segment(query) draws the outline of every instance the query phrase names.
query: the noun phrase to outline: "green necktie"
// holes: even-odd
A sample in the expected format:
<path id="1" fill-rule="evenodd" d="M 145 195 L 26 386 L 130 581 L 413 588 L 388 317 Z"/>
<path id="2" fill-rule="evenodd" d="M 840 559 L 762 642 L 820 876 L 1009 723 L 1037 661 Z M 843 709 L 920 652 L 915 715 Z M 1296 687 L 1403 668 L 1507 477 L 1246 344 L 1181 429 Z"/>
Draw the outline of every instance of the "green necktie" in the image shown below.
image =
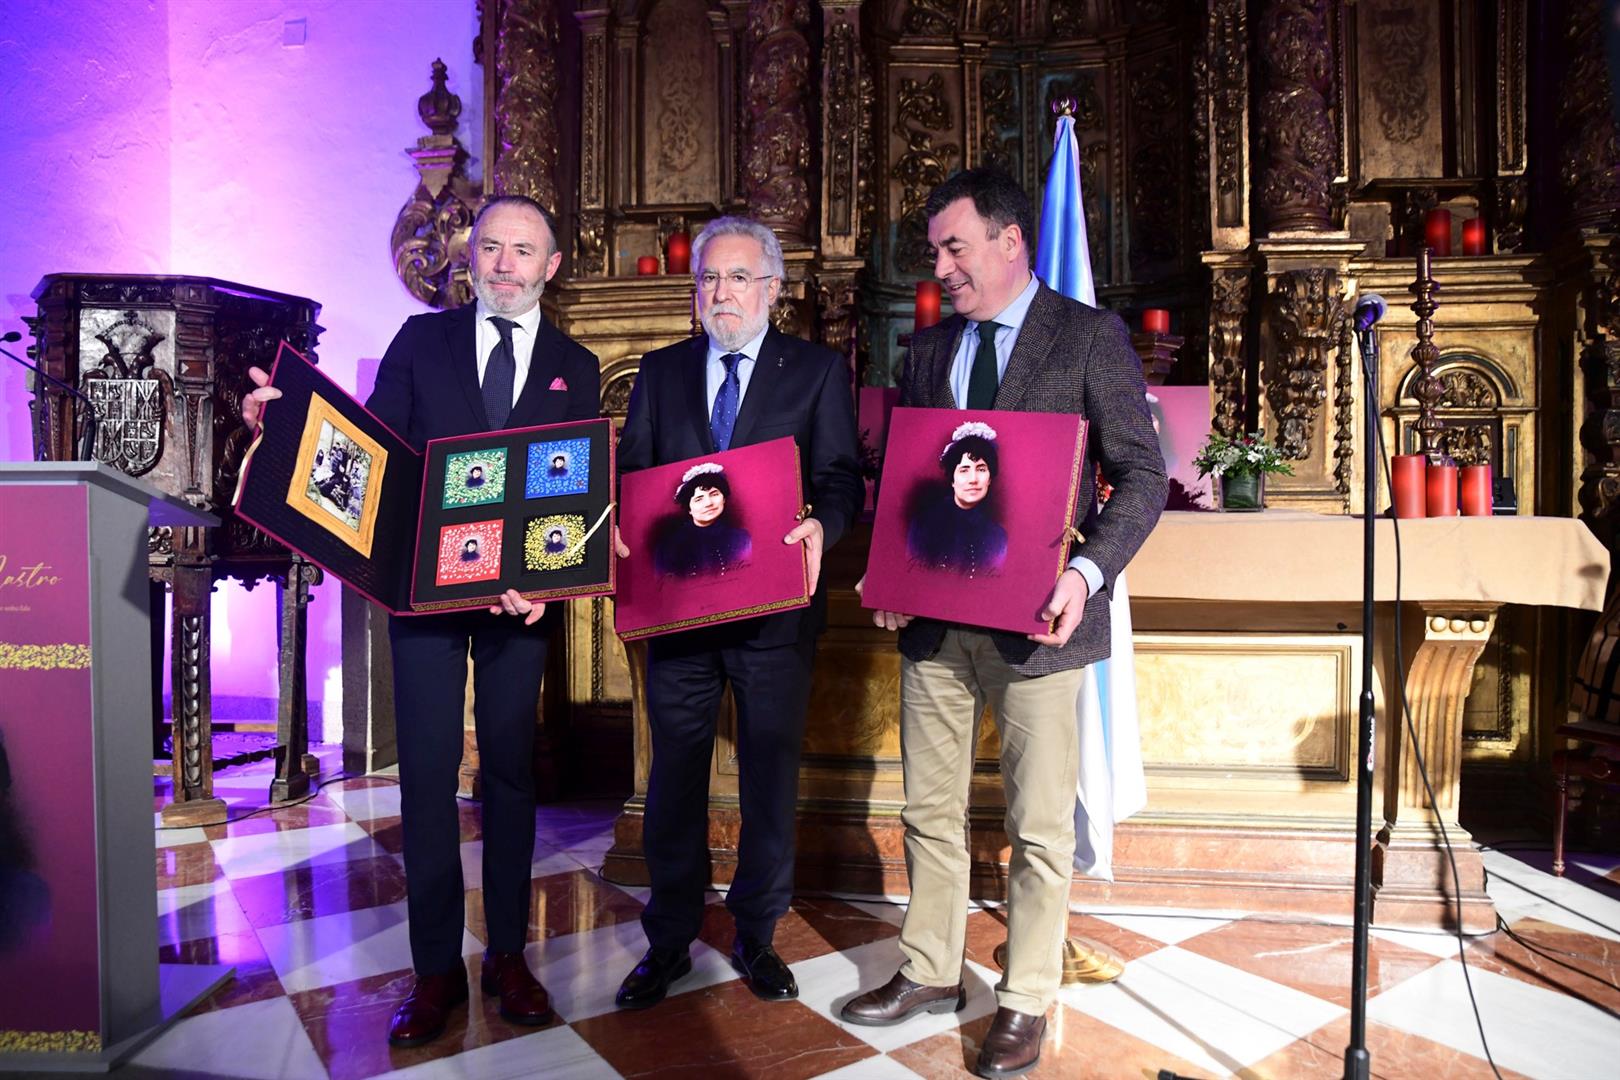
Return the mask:
<path id="1" fill-rule="evenodd" d="M 965 408 L 977 410 L 991 410 L 999 383 L 998 362 L 996 348 L 996 333 L 1001 325 L 991 321 L 978 322 L 978 345 L 969 379 Z"/>

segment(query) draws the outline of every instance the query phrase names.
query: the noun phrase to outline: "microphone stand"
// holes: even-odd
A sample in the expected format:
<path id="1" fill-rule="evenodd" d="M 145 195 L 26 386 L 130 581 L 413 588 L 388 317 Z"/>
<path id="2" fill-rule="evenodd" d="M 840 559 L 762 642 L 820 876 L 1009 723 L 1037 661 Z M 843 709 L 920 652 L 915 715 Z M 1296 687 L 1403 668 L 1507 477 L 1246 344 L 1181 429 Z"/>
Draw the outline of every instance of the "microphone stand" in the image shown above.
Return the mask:
<path id="1" fill-rule="evenodd" d="M 0 353 L 31 371 L 84 405 L 85 419 L 81 429 L 80 442 L 75 461 L 97 461 L 93 454 L 98 424 L 98 416 L 93 402 L 78 389 L 4 348 L 0 348 Z M 19 339 L 21 335 L 14 331 L 0 337 L 0 341 L 11 342 Z M 36 449 L 36 458 L 42 458 L 45 451 L 45 439 L 41 438 Z"/>
<path id="2" fill-rule="evenodd" d="M 1359 732 L 1357 762 L 1357 796 L 1350 1040 L 1344 1055 L 1344 1080 L 1370 1080 L 1370 1055 L 1366 1047 L 1366 1017 L 1370 910 L 1371 818 L 1376 717 L 1373 690 L 1374 655 L 1375 539 L 1379 429 L 1377 375 L 1380 354 L 1375 321 L 1356 329 L 1364 370 L 1364 465 L 1362 645 L 1362 679 L 1359 703 Z"/>

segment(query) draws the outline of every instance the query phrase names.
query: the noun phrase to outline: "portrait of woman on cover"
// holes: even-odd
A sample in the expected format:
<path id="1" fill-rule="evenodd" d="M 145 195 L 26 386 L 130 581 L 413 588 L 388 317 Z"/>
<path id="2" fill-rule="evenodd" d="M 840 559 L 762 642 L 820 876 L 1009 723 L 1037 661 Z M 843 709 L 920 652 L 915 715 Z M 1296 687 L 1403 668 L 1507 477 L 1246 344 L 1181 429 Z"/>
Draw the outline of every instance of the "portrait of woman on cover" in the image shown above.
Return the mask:
<path id="1" fill-rule="evenodd" d="M 674 500 L 682 511 L 662 521 L 654 546 L 656 567 L 661 576 L 696 577 L 724 575 L 745 565 L 751 553 L 751 536 L 738 524 L 730 502 L 732 489 L 721 465 L 706 461 L 687 470 L 676 490 Z"/>
<path id="2" fill-rule="evenodd" d="M 948 570 L 971 578 L 999 573 L 1007 551 L 1007 534 L 999 520 L 993 490 L 998 467 L 996 432 L 983 422 L 968 422 L 957 427 L 939 458 L 942 482 L 929 484 L 915 497 L 907 531 L 907 548 L 913 563 L 933 569 Z"/>

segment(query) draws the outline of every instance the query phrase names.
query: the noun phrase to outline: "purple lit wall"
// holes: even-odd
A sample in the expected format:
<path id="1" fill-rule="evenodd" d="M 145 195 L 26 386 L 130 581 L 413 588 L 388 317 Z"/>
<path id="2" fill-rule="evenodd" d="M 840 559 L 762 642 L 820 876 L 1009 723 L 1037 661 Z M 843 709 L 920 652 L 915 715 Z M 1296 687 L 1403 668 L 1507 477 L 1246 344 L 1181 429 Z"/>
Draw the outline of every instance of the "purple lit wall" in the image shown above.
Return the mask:
<path id="1" fill-rule="evenodd" d="M 478 27 L 474 0 L 301 0 L 4 0 L 0 29 L 0 140 L 8 156 L 8 213 L 0 217 L 0 331 L 21 330 L 36 282 L 50 272 L 180 273 L 213 276 L 313 298 L 322 304 L 321 367 L 352 391 L 361 360 L 380 356 L 402 320 L 425 309 L 396 281 L 388 246 L 394 217 L 414 188 L 417 176 L 403 150 L 427 133 L 414 112 L 436 56 L 449 65 L 451 90 L 463 98 L 461 141 L 474 155 L 473 172 L 481 172 L 481 72 L 470 55 Z M 221 585 L 214 597 L 213 686 L 221 720 L 243 712 L 264 720 L 276 693 L 274 589 Z M 338 586 L 319 586 L 310 610 L 309 686 L 314 710 L 337 716 L 339 651 Z M 0 459 L 31 458 L 25 372 L 0 360 Z"/>

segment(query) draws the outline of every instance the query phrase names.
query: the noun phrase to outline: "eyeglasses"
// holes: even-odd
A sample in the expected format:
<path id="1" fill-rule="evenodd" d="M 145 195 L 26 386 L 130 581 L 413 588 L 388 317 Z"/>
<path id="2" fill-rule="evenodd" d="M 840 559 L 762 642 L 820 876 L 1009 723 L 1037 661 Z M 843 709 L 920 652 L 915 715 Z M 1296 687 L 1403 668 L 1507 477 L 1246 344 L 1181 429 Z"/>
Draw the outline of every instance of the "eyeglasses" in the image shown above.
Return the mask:
<path id="1" fill-rule="evenodd" d="M 772 274 L 754 276 L 739 271 L 735 271 L 724 275 L 711 271 L 706 271 L 696 276 L 697 283 L 702 292 L 711 292 L 716 289 L 720 281 L 724 280 L 732 292 L 744 292 L 757 282 L 768 280 L 777 276 Z"/>

